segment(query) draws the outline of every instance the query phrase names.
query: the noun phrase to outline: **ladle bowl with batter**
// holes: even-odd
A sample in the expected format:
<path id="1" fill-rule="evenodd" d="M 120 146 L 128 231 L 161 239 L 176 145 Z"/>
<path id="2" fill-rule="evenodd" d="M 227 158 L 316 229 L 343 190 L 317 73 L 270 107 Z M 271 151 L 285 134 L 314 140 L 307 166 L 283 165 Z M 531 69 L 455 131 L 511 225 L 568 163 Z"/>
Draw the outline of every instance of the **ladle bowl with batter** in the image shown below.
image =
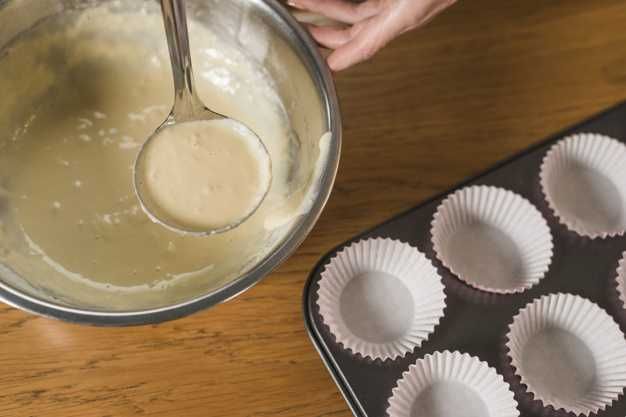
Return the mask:
<path id="1" fill-rule="evenodd" d="M 240 121 L 227 117 L 209 109 L 197 95 L 190 50 L 185 4 L 182 0 L 160 0 L 174 81 L 174 104 L 167 118 L 143 144 L 135 161 L 133 174 L 135 190 L 144 211 L 153 221 L 177 232 L 202 236 L 226 232 L 240 225 L 256 212 L 268 193 L 271 182 L 271 159 L 263 142 L 252 130 Z"/>
<path id="2" fill-rule="evenodd" d="M 264 277 L 295 251 L 314 225 L 330 193 L 338 165 L 341 137 L 341 120 L 331 74 L 310 37 L 276 0 L 186 0 L 190 43 L 198 97 L 215 111 L 241 121 L 262 140 L 271 158 L 271 187 L 256 211 L 236 228 L 208 236 L 181 235 L 152 222 L 142 210 L 133 186 L 133 164 L 142 144 L 168 116 L 174 93 L 166 39 L 159 4 L 151 0 L 0 0 L 0 183 L 0 300 L 26 310 L 70 321 L 103 325 L 131 325 L 174 319 L 234 297 Z"/>

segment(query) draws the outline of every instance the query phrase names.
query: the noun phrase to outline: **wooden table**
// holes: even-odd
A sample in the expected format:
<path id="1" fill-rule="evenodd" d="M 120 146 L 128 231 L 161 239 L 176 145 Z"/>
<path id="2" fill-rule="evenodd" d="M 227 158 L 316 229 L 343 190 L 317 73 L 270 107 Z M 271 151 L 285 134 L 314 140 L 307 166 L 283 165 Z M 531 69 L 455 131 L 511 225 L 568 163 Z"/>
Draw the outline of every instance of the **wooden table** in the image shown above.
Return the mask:
<path id="1" fill-rule="evenodd" d="M 223 305 L 177 321 L 149 327 L 116 329 L 84 327 L 36 317 L 5 306 L 0 307 L 0 415 L 5 416 L 252 416 L 350 416 L 349 411 L 309 340 L 302 321 L 301 294 L 306 277 L 320 255 L 359 231 L 372 226 L 562 128 L 626 98 L 626 3 L 621 0 L 515 1 L 469 0 L 460 2 L 426 28 L 398 39 L 371 62 L 338 75 L 337 84 L 344 113 L 345 143 L 337 183 L 324 214 L 303 246 L 279 269 L 250 291 Z"/>

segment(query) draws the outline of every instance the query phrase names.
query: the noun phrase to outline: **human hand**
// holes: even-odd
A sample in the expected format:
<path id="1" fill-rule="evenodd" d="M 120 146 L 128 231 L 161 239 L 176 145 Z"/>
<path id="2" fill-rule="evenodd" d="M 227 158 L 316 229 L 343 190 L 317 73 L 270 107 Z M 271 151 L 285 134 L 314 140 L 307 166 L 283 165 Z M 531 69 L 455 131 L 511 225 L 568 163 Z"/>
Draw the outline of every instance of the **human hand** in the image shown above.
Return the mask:
<path id="1" fill-rule="evenodd" d="M 347 25 L 346 27 L 335 27 L 308 25 L 309 30 L 314 39 L 321 45 L 333 50 L 327 60 L 328 64 L 333 71 L 340 71 L 370 58 L 392 40 L 402 34 L 425 24 L 442 11 L 453 4 L 457 0 L 367 0 L 361 3 L 355 3 L 349 0 L 288 0 L 288 4 L 297 9 L 314 12 Z"/>

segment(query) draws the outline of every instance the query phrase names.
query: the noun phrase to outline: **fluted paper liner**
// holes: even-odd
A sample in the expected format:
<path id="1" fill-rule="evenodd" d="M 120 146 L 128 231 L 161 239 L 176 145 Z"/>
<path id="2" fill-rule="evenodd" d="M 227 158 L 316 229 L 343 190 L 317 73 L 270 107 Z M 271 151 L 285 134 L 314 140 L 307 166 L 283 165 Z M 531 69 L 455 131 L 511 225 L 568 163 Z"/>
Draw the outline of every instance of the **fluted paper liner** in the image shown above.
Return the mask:
<path id="1" fill-rule="evenodd" d="M 390 399 L 387 413 L 388 417 L 444 417 L 460 415 L 467 417 L 514 417 L 519 416 L 515 399 L 503 377 L 486 363 L 465 353 L 445 351 L 427 355 L 409 367 L 397 384 Z"/>
<path id="2" fill-rule="evenodd" d="M 564 139 L 553 145 L 544 158 L 541 168 L 540 177 L 541 187 L 549 206 L 562 224 L 579 235 L 594 238 L 603 238 L 623 235 L 626 231 L 626 146 L 614 139 L 599 134 L 575 134 Z"/>
<path id="3" fill-rule="evenodd" d="M 617 283 L 616 287 L 619 299 L 622 303 L 622 308 L 626 309 L 626 252 L 624 252 L 619 262 L 616 279 Z"/>
<path id="4" fill-rule="evenodd" d="M 497 293 L 512 293 L 521 292 L 537 284 L 549 269 L 553 251 L 552 237 L 547 223 L 541 214 L 529 201 L 510 191 L 500 188 L 488 186 L 471 186 L 459 190 L 447 197 L 439 206 L 433 218 L 431 231 L 433 247 L 437 257 L 452 273 L 472 287 L 485 291 Z"/>
<path id="5" fill-rule="evenodd" d="M 626 331 L 626 251 L 622 253 L 622 254 L 609 289 L 608 297 L 609 301 L 610 313 L 613 313 L 622 331 Z"/>
<path id="6" fill-rule="evenodd" d="M 425 256 L 414 247 L 396 240 L 376 238 L 357 242 L 340 251 L 329 263 L 321 274 L 317 303 L 324 322 L 341 345 L 356 354 L 374 359 L 394 359 L 411 351 L 429 337 L 444 314 L 445 300 L 444 288 L 437 270 Z"/>
<path id="7" fill-rule="evenodd" d="M 626 385 L 626 339 L 616 323 L 607 313 L 594 303 L 577 295 L 559 293 L 544 296 L 535 300 L 520 311 L 514 318 L 507 335 L 506 347 L 511 364 L 515 373 L 526 387 L 526 391 L 545 407 L 550 406 L 554 409 L 585 416 L 606 409 L 617 399 Z"/>

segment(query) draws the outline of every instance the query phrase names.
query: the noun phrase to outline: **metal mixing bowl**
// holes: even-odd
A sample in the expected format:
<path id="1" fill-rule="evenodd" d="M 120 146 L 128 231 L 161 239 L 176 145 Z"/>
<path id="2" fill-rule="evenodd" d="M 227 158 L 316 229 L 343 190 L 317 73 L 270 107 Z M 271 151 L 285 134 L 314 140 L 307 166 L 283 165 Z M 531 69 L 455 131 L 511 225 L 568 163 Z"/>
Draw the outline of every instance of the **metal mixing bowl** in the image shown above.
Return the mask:
<path id="1" fill-rule="evenodd" d="M 110 310 L 101 307 L 95 308 L 50 296 L 40 288 L 30 285 L 8 265 L 0 264 L 0 299 L 8 304 L 35 313 L 74 322 L 101 325 L 133 325 L 159 322 L 178 318 L 234 297 L 256 283 L 289 257 L 303 241 L 317 220 L 329 196 L 335 177 L 339 161 L 341 138 L 341 119 L 332 77 L 313 41 L 281 4 L 274 0 L 187 0 L 190 15 L 212 27 L 224 27 L 224 33 L 263 65 L 275 83 L 288 114 L 295 134 L 311 148 L 317 145 L 317 141 L 326 130 L 332 132 L 329 156 L 319 178 L 314 179 L 319 188 L 310 210 L 293 223 L 283 239 L 277 242 L 267 256 L 248 266 L 245 272 L 214 288 L 206 288 L 169 304 L 146 308 Z M 47 17 L 71 8 L 89 7 L 106 1 L 82 0 L 0 0 L 0 56 L 3 47 L 20 34 Z"/>

